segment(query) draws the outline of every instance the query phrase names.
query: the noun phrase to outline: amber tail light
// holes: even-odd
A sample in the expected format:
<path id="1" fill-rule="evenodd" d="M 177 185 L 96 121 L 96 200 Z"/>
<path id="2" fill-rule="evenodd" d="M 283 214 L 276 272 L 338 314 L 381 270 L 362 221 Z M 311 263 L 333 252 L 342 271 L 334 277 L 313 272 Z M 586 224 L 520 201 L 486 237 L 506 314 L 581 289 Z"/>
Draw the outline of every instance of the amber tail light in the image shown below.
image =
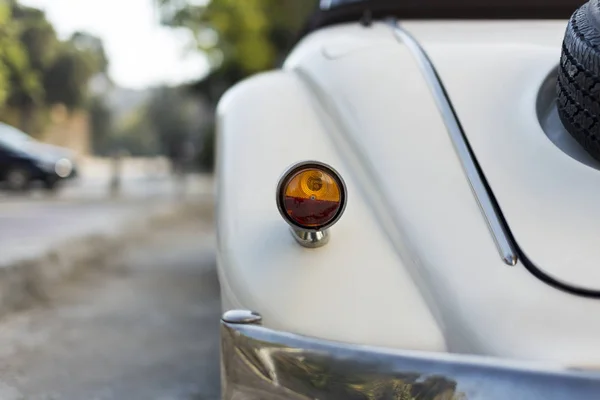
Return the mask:
<path id="1" fill-rule="evenodd" d="M 331 167 L 319 162 L 312 161 L 299 163 L 290 168 L 280 180 L 277 191 L 277 205 L 282 216 L 293 228 L 310 231 L 322 231 L 330 227 L 337 222 L 343 213 L 345 208 L 347 197 L 345 184 L 340 175 Z"/>

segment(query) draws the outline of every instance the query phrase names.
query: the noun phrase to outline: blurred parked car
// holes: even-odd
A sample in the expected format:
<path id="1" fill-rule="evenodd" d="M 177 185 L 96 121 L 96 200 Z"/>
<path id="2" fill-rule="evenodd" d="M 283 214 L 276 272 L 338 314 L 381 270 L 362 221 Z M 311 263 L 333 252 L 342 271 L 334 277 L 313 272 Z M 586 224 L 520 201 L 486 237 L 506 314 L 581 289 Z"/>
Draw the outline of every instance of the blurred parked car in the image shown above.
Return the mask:
<path id="1" fill-rule="evenodd" d="M 600 160 L 600 0 L 591 0 L 577 10 L 578 0 L 324 0 L 307 33 L 278 70 L 257 75 L 228 90 L 218 107 L 218 266 L 223 307 L 222 340 L 223 398 L 227 399 L 420 399 L 425 400 L 600 399 Z"/>
<path id="2" fill-rule="evenodd" d="M 8 190 L 21 191 L 29 189 L 33 183 L 40 182 L 47 190 L 53 190 L 57 188 L 60 182 L 76 177 L 77 171 L 73 155 L 68 149 L 40 142 L 14 127 L 0 123 L 0 180 Z"/>

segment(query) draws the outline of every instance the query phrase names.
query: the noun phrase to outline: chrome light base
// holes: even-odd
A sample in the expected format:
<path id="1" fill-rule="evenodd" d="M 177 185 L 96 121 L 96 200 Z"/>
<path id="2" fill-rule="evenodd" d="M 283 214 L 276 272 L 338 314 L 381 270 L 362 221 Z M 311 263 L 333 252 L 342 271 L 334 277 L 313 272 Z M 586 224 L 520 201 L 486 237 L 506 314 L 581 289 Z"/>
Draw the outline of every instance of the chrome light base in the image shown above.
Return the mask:
<path id="1" fill-rule="evenodd" d="M 318 248 L 326 245 L 329 241 L 330 237 L 329 230 L 315 231 L 309 231 L 291 228 L 292 235 L 299 244 L 304 247 L 309 248 Z"/>

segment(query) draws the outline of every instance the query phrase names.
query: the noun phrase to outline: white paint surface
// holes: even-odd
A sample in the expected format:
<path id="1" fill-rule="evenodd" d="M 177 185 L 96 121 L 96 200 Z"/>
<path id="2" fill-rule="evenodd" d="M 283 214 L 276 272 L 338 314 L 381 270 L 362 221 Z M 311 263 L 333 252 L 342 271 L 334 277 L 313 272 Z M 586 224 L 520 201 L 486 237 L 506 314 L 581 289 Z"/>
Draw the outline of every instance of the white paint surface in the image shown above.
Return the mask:
<path id="1" fill-rule="evenodd" d="M 351 24 L 321 30 L 306 38 L 288 59 L 284 70 L 253 78 L 230 91 L 220 106 L 219 169 L 219 262 L 222 283 L 227 289 L 228 303 L 262 312 L 268 327 L 334 340 L 411 349 L 445 350 L 531 360 L 551 360 L 570 365 L 598 365 L 600 356 L 600 322 L 600 301 L 568 295 L 538 280 L 520 264 L 511 268 L 502 262 L 452 146 L 447 131 L 421 73 L 410 52 L 394 38 L 392 29 L 380 23 L 369 29 Z M 493 160 L 508 159 L 526 150 L 514 142 L 515 133 L 534 135 L 535 88 L 558 60 L 560 23 L 415 23 L 405 24 L 423 43 L 433 58 L 476 151 L 483 156 L 497 150 L 497 142 L 513 140 L 511 147 L 502 146 Z M 332 243 L 319 250 L 306 250 L 296 245 L 276 209 L 274 192 L 279 176 L 291 163 L 310 158 L 330 163 L 342 173 L 348 185 L 349 202 L 346 214 L 332 230 Z M 542 174 L 530 157 L 527 172 L 513 166 L 492 168 L 499 174 L 506 167 L 514 174 Z M 550 207 L 553 196 L 536 198 L 540 207 Z M 493 58 L 494 51 L 513 57 L 510 63 Z M 506 192 L 500 187 L 499 200 L 504 209 Z M 541 143 L 547 137 L 539 131 Z"/>
<path id="2" fill-rule="evenodd" d="M 411 28 L 432 58 L 453 102 L 471 144 L 512 231 L 522 250 L 537 267 L 558 281 L 579 288 L 600 290 L 600 231 L 598 222 L 600 218 L 600 173 L 570 157 L 557 148 L 543 132 L 536 115 L 536 99 L 539 88 L 550 71 L 556 67 L 565 25 L 564 21 L 532 24 L 482 24 L 471 26 L 479 32 L 476 40 L 463 40 L 470 30 L 455 23 L 444 26 L 446 34 L 442 40 L 437 34 L 438 26 L 422 24 Z M 461 68 L 455 68 L 456 59 L 462 60 Z"/>
<path id="3" fill-rule="evenodd" d="M 222 102 L 219 138 L 219 205 L 218 213 L 220 278 L 225 293 L 233 293 L 235 298 L 224 298 L 224 304 L 237 304 L 261 312 L 267 327 L 335 340 L 360 343 L 372 342 L 384 346 L 403 346 L 424 350 L 445 351 L 444 340 L 419 292 L 399 258 L 374 219 L 345 163 L 339 156 L 318 118 L 306 88 L 294 73 L 276 72 L 257 77 L 233 89 Z M 343 174 L 349 187 L 349 201 L 344 217 L 332 230 L 331 242 L 325 248 L 310 250 L 297 245 L 277 210 L 275 202 L 275 190 L 279 176 L 292 163 L 307 159 L 317 159 L 331 164 Z"/>

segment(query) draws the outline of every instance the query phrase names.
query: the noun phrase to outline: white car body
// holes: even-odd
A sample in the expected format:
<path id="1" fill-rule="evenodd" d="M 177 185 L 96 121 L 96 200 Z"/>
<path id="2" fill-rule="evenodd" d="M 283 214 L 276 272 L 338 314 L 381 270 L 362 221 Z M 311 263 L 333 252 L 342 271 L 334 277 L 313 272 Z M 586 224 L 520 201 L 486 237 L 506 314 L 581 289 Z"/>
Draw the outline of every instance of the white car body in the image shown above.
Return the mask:
<path id="1" fill-rule="evenodd" d="M 225 95 L 218 109 L 218 262 L 224 310 L 249 309 L 261 313 L 265 327 L 326 340 L 398 349 L 469 354 L 554 363 L 562 366 L 595 367 L 600 364 L 600 301 L 559 289 L 534 275 L 519 256 L 515 266 L 507 265 L 473 190 L 418 56 L 389 23 L 375 22 L 370 28 L 355 22 L 322 29 L 304 38 L 290 55 L 282 70 L 265 73 L 239 84 Z M 430 22 L 413 21 L 400 24 L 418 42 L 433 64 L 466 136 L 516 242 L 541 274 L 562 284 L 586 290 L 600 290 L 600 270 L 597 266 L 600 211 L 600 174 L 557 148 L 542 130 L 536 109 L 541 86 L 557 67 L 566 21 Z M 348 209 L 331 231 L 331 243 L 319 249 L 305 249 L 296 243 L 275 205 L 275 189 L 281 174 L 291 165 L 302 160 L 317 160 L 330 164 L 342 174 L 348 189 Z"/>

